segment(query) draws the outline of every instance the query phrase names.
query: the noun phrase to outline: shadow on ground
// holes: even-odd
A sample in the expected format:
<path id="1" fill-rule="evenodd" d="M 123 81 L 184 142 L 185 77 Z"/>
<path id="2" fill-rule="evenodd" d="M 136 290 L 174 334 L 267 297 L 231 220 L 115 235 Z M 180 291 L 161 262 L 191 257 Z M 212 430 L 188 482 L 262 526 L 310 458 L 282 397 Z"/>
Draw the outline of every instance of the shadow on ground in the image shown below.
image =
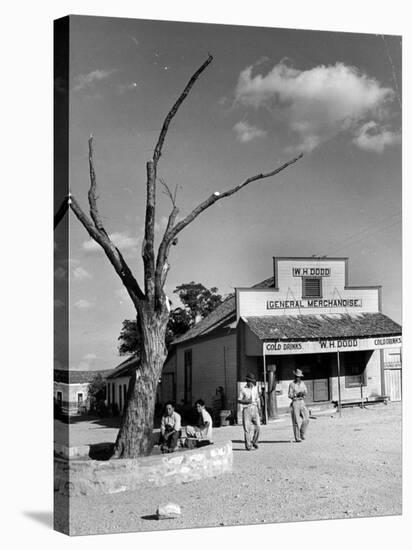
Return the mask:
<path id="1" fill-rule="evenodd" d="M 96 460 L 108 460 L 112 457 L 114 450 L 114 442 L 102 442 L 104 443 L 94 444 L 90 445 L 89 454 L 89 458 Z"/>
<path id="2" fill-rule="evenodd" d="M 32 519 L 38 523 L 53 529 L 53 512 L 51 511 L 24 511 L 23 514 L 27 517 Z"/>

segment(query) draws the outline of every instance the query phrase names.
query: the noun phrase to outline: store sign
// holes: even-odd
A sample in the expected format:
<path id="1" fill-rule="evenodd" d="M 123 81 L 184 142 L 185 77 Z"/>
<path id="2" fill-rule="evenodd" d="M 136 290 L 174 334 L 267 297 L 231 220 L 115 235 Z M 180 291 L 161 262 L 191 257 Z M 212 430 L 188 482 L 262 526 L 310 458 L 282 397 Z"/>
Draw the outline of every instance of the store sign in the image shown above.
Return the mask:
<path id="1" fill-rule="evenodd" d="M 321 267 L 292 267 L 292 273 L 293 277 L 313 276 L 314 277 L 330 277 L 331 273 L 331 268 L 327 267 L 319 268 Z"/>
<path id="2" fill-rule="evenodd" d="M 278 309 L 282 310 L 287 309 L 326 308 L 330 309 L 335 308 L 362 307 L 362 300 L 358 298 L 343 299 L 311 299 L 289 300 L 266 300 L 266 310 L 274 310 Z"/>
<path id="3" fill-rule="evenodd" d="M 399 348 L 402 343 L 402 336 L 394 336 L 392 337 L 366 338 L 362 338 L 327 340 L 326 339 L 314 341 L 288 342 L 268 342 L 264 343 L 264 355 L 281 355 L 330 353 L 339 351 L 343 352 L 373 350 L 391 348 Z"/>

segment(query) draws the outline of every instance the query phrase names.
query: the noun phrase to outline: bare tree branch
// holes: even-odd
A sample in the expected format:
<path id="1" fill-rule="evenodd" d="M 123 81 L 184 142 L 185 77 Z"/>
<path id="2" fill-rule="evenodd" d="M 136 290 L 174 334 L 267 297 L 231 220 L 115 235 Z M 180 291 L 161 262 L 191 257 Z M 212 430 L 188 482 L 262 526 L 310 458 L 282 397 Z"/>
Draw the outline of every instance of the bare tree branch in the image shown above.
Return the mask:
<path id="1" fill-rule="evenodd" d="M 153 160 L 151 160 L 146 163 L 147 175 L 146 204 L 145 227 L 144 241 L 142 247 L 142 254 L 144 269 L 145 293 L 150 303 L 154 297 L 155 258 L 154 249 L 154 235 L 155 217 L 156 195 L 156 172 Z"/>
<path id="2" fill-rule="evenodd" d="M 251 177 L 235 187 L 223 193 L 215 192 L 207 199 L 200 204 L 187 216 L 176 225 L 170 232 L 168 239 L 173 240 L 177 235 L 183 229 L 195 219 L 198 215 L 211 206 L 217 201 L 232 195 L 251 183 L 255 181 L 271 177 L 277 174 L 296 162 L 303 157 L 303 152 L 301 154 L 272 171 L 265 174 L 261 173 Z"/>
<path id="3" fill-rule="evenodd" d="M 174 193 L 171 192 L 170 188 L 164 178 L 159 178 L 160 183 L 161 183 L 164 188 L 164 194 L 166 194 L 170 199 L 174 208 L 175 204 L 176 205 L 177 185 L 176 185 Z"/>
<path id="4" fill-rule="evenodd" d="M 78 219 L 92 238 L 101 246 L 127 290 L 135 306 L 138 307 L 140 301 L 144 300 L 145 296 L 118 248 L 112 242 L 104 229 L 103 232 L 97 229 L 90 218 L 86 215 L 73 195 L 70 196 L 70 206 Z"/>
<path id="5" fill-rule="evenodd" d="M 169 216 L 167 226 L 163 238 L 159 247 L 156 264 L 155 281 L 155 294 L 157 304 L 161 304 L 163 288 L 170 266 L 170 265 L 167 261 L 168 255 L 173 239 L 169 240 L 169 235 L 174 226 L 179 210 L 175 205 L 173 208 Z"/>
<path id="6" fill-rule="evenodd" d="M 170 110 L 165 119 L 160 133 L 158 141 L 155 147 L 153 158 L 154 164 L 156 169 L 159 159 L 162 153 L 163 144 L 171 121 L 176 114 L 180 106 L 185 99 L 189 93 L 194 84 L 201 74 L 213 60 L 213 56 L 209 54 L 206 60 L 192 76 L 183 91 L 178 98 L 173 106 Z"/>
<path id="7" fill-rule="evenodd" d="M 90 209 L 90 214 L 97 230 L 107 235 L 98 211 L 97 205 L 97 201 L 96 188 L 97 190 L 96 175 L 94 165 L 94 160 L 93 156 L 94 152 L 93 147 L 93 137 L 91 134 L 88 141 L 89 149 L 89 163 L 90 185 L 88 196 L 89 203 Z"/>
<path id="8" fill-rule="evenodd" d="M 166 136 L 171 122 L 183 102 L 188 95 L 193 86 L 201 74 L 213 60 L 213 57 L 209 54 L 208 58 L 197 70 L 191 77 L 186 86 L 168 113 L 163 123 L 159 137 L 154 150 L 153 158 L 147 162 L 147 194 L 145 224 L 145 233 L 142 250 L 142 254 L 144 266 L 145 292 L 147 299 L 151 302 L 155 297 L 158 307 L 161 301 L 160 292 L 156 292 L 154 288 L 161 289 L 160 282 L 160 275 L 164 266 L 157 263 L 155 269 L 154 235 L 155 217 L 157 166 L 159 161 Z M 173 214 L 173 209 L 169 219 L 168 227 L 171 220 L 174 223 L 177 213 Z M 175 199 L 170 192 L 169 195 L 173 203 Z M 165 243 L 165 250 L 170 246 Z M 161 257 L 165 257 L 162 251 Z"/>

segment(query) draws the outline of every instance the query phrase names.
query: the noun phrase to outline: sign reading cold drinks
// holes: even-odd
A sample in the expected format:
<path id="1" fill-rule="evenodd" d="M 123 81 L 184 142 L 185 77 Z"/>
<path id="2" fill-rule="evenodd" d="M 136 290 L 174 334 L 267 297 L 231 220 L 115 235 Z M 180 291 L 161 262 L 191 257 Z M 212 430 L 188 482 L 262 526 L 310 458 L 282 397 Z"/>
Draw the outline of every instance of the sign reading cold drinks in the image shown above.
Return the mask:
<path id="1" fill-rule="evenodd" d="M 396 348 L 401 346 L 402 340 L 402 336 L 395 336 L 391 337 L 365 338 L 363 339 L 359 338 L 347 339 L 327 340 L 292 342 L 264 342 L 264 351 L 265 355 L 309 354 L 316 353 L 329 353 L 339 351 L 345 352 L 352 351 L 359 351 L 380 349 L 389 348 Z"/>

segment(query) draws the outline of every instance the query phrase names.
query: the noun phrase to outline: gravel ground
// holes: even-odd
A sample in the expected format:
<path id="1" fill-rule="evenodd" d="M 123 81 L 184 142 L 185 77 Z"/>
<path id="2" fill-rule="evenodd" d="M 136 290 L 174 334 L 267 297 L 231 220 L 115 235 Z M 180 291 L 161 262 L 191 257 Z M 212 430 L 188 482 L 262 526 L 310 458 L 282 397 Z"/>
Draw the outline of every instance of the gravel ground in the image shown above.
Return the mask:
<path id="1" fill-rule="evenodd" d="M 233 440 L 234 472 L 214 478 L 171 487 L 157 488 L 143 488 L 139 491 L 94 497 L 74 497 L 70 502 L 71 534 L 75 535 L 133 531 L 143 531 L 231 525 L 390 515 L 398 515 L 402 513 L 401 444 L 401 403 L 385 405 L 376 405 L 365 410 L 357 408 L 342 410 L 342 417 L 323 415 L 311 420 L 306 441 L 298 444 L 291 441 L 292 431 L 289 417 L 262 427 L 259 450 L 252 452 L 244 451 L 241 427 L 231 426 L 215 430 L 215 441 Z M 159 521 L 153 518 L 157 505 L 173 501 L 181 506 L 182 514 L 179 518 Z M 103 440 L 108 441 L 112 432 L 104 432 Z"/>

